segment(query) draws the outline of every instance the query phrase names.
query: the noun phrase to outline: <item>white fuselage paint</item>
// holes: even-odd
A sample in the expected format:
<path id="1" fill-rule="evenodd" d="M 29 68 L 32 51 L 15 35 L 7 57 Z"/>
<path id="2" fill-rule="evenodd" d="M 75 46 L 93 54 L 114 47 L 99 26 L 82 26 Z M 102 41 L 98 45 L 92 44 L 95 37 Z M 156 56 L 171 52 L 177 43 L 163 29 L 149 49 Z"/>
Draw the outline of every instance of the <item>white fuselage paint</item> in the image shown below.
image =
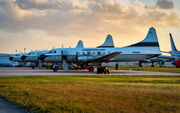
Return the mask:
<path id="1" fill-rule="evenodd" d="M 33 52 L 29 52 L 26 56 L 25 54 L 26 58 L 25 57 L 24 61 L 29 62 L 38 62 L 39 56 L 45 53 L 48 53 L 48 51 L 31 51 Z"/>
<path id="2" fill-rule="evenodd" d="M 50 51 L 51 52 L 44 55 L 48 56 L 43 60 L 46 62 L 61 62 L 62 58 L 62 51 L 67 51 L 68 56 L 72 56 L 72 60 L 76 55 L 78 51 L 78 55 L 88 54 L 89 51 L 92 56 L 93 54 L 93 58 L 101 57 L 102 56 L 107 55 L 114 52 L 121 52 L 120 54 L 112 58 L 111 58 L 109 62 L 120 62 L 135 61 L 144 60 L 142 59 L 150 58 L 154 56 L 160 55 L 161 53 L 159 47 L 124 47 L 120 48 L 65 48 L 53 49 Z M 101 54 L 99 55 L 96 53 L 101 52 Z M 55 51 L 56 53 L 53 52 Z"/>

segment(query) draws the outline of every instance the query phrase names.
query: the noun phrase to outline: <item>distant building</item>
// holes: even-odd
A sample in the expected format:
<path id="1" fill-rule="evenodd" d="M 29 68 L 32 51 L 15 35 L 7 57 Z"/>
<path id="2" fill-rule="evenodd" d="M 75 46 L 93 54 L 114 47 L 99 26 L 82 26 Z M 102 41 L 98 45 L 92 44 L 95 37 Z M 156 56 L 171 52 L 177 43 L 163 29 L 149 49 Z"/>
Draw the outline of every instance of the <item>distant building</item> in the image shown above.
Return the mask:
<path id="1" fill-rule="evenodd" d="M 16 62 L 14 62 L 10 61 L 9 58 L 10 57 L 15 55 L 16 54 L 12 54 L 0 53 L 0 66 L 10 66 Z"/>

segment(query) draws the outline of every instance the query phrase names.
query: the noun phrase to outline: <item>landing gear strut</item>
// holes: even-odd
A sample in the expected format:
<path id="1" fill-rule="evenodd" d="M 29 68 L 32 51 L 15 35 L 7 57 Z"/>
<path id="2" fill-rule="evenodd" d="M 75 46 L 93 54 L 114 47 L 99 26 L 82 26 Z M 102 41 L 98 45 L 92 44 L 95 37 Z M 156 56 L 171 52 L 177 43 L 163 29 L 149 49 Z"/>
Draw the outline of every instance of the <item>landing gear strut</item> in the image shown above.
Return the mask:
<path id="1" fill-rule="evenodd" d="M 154 67 L 154 63 L 153 61 L 151 67 Z"/>
<path id="2" fill-rule="evenodd" d="M 143 62 L 139 61 L 139 67 L 142 67 L 142 63 Z"/>

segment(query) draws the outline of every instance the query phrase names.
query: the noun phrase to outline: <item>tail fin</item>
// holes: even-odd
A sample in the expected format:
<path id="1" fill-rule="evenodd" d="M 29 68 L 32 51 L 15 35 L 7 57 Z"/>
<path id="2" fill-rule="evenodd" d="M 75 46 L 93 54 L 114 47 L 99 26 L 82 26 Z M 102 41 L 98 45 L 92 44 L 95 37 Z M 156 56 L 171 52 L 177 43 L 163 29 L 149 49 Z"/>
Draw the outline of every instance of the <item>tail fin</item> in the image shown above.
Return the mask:
<path id="1" fill-rule="evenodd" d="M 177 51 L 176 47 L 173 40 L 171 33 L 169 34 L 170 36 L 170 38 L 172 51 Z"/>
<path id="2" fill-rule="evenodd" d="M 129 47 L 159 47 L 159 44 L 157 36 L 156 31 L 152 26 L 149 30 L 147 35 L 145 39 L 142 41 L 138 43 L 128 46 Z"/>
<path id="3" fill-rule="evenodd" d="M 99 48 L 114 48 L 114 44 L 113 39 L 111 35 L 107 35 L 105 42 L 100 46 L 96 47 Z"/>
<path id="4" fill-rule="evenodd" d="M 83 43 L 80 39 L 76 47 L 77 48 L 84 48 L 84 47 Z"/>

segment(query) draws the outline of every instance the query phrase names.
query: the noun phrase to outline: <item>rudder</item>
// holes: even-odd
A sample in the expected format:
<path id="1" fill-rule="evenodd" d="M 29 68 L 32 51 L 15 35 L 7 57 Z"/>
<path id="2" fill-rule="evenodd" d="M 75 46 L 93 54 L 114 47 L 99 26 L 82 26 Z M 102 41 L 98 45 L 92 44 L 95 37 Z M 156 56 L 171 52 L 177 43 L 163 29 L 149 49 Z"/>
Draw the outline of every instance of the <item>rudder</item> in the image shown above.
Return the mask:
<path id="1" fill-rule="evenodd" d="M 171 33 L 169 33 L 170 37 L 171 45 L 172 51 L 177 51 L 176 47 L 173 40 Z"/>
<path id="2" fill-rule="evenodd" d="M 80 39 L 76 47 L 77 48 L 84 48 L 84 47 L 83 43 Z"/>

